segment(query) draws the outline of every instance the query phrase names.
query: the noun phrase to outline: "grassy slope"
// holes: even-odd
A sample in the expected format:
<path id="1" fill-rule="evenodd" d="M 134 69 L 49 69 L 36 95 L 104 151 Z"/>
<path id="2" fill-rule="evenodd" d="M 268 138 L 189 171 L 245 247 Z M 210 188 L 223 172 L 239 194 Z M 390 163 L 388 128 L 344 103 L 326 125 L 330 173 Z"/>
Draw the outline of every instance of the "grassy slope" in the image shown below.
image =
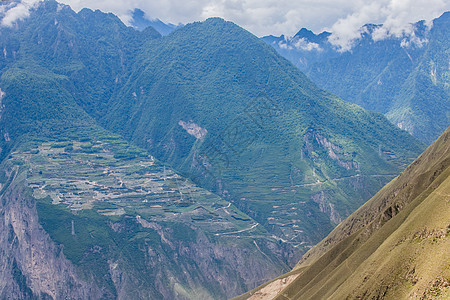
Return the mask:
<path id="1" fill-rule="evenodd" d="M 450 197 L 450 128 L 412 164 L 403 173 L 384 188 L 367 203 L 342 223 L 326 238 L 307 253 L 294 270 L 301 274 L 279 294 L 275 299 L 323 299 L 368 298 L 407 299 L 426 296 L 448 297 L 450 293 L 448 286 L 450 279 L 450 258 L 448 254 L 450 223 L 449 217 L 450 213 L 449 201 Z"/>

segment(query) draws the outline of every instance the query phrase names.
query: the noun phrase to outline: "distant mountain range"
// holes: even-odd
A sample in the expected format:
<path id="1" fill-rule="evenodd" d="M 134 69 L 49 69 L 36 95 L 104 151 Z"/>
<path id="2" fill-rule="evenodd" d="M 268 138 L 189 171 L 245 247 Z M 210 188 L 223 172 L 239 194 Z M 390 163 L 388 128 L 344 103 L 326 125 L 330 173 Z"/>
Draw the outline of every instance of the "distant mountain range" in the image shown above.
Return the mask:
<path id="1" fill-rule="evenodd" d="M 399 176 L 383 188 L 369 201 L 344 221 L 321 242 L 308 251 L 292 271 L 246 294 L 236 298 L 236 300 L 249 299 L 419 299 L 447 299 L 450 294 L 450 218 L 450 126 L 442 135 Z"/>
<path id="2" fill-rule="evenodd" d="M 450 12 L 446 12 L 440 17 L 434 20 L 430 31 L 423 22 L 414 23 L 414 36 L 390 37 L 380 40 L 374 40 L 372 33 L 383 25 L 366 25 L 361 30 L 362 36 L 350 51 L 340 52 L 328 41 L 330 33 L 324 32 L 317 35 L 303 27 L 293 38 L 268 36 L 262 39 L 271 45 L 282 55 L 292 62 L 319 86 L 337 95 L 347 101 L 358 104 L 367 109 L 383 113 L 393 123 L 428 144 L 434 141 L 450 124 L 450 87 L 448 63 L 449 59 L 450 37 L 449 32 Z"/>
<path id="3" fill-rule="evenodd" d="M 140 31 L 125 25 L 114 15 L 86 9 L 76 13 L 67 6 L 48 0 L 32 9 L 30 16 L 9 27 L 0 27 L 0 132 L 0 198 L 0 247 L 1 251 L 0 298 L 101 298 L 172 299 L 223 299 L 237 295 L 289 270 L 301 256 L 407 166 L 424 148 L 424 144 L 392 124 L 382 115 L 348 103 L 319 88 L 294 66 L 261 40 L 233 23 L 217 18 L 186 25 L 164 37 L 151 26 Z"/>

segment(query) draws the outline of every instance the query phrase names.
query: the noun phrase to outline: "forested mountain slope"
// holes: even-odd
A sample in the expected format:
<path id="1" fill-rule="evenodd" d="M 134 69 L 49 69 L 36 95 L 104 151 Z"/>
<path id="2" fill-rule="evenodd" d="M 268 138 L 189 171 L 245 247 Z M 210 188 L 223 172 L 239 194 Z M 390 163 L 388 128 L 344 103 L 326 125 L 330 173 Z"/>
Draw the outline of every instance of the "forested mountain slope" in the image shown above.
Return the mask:
<path id="1" fill-rule="evenodd" d="M 422 149 L 420 144 L 405 132 L 392 126 L 384 117 L 349 104 L 318 88 L 291 64 L 254 36 L 232 23 L 216 18 L 200 23 L 189 24 L 166 37 L 149 41 L 142 49 L 124 86 L 113 95 L 108 105 L 110 109 L 100 121 L 105 127 L 122 134 L 137 145 L 147 149 L 160 160 L 170 163 L 173 167 L 200 184 L 228 199 L 278 237 L 294 245 L 312 245 L 337 223 L 363 203 L 396 174 Z"/>
<path id="2" fill-rule="evenodd" d="M 95 118 L 103 113 L 105 101 L 120 82 L 118 77 L 126 68 L 135 48 L 143 41 L 160 36 L 149 29 L 141 33 L 125 26 L 114 16 L 86 10 L 76 14 L 67 7 L 48 0 L 15 28 L 2 28 L 3 46 L 1 85 L 1 146 L 2 162 L 0 166 L 1 257 L 0 298 L 10 299 L 51 298 L 83 298 L 126 299 L 132 295 L 137 299 L 226 299 L 260 283 L 263 279 L 287 269 L 287 258 L 293 255 L 259 224 L 227 201 L 198 186 L 157 160 L 143 149 L 130 144 L 121 137 L 99 126 Z M 260 263 L 263 267 L 253 268 Z"/>

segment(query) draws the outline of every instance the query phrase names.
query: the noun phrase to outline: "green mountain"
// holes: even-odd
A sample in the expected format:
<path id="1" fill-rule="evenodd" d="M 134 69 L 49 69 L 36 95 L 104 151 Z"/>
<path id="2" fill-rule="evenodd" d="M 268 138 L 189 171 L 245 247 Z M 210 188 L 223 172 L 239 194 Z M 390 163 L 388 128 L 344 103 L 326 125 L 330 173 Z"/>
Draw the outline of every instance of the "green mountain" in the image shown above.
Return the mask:
<path id="1" fill-rule="evenodd" d="M 164 37 L 150 27 L 140 31 L 127 27 L 114 15 L 85 9 L 76 14 L 67 6 L 45 0 L 33 9 L 30 15 L 13 26 L 0 28 L 2 55 L 0 59 L 0 159 L 1 265 L 0 298 L 118 298 L 223 299 L 240 294 L 288 270 L 302 254 L 332 230 L 334 226 L 372 196 L 379 188 L 396 175 L 423 149 L 423 145 L 407 133 L 390 124 L 383 116 L 349 104 L 318 88 L 290 63 L 259 39 L 232 23 L 217 19 L 187 25 Z"/>
<path id="2" fill-rule="evenodd" d="M 423 146 L 405 132 L 394 127 L 381 115 L 368 112 L 355 105 L 351 105 L 318 88 L 291 64 L 254 36 L 232 23 L 217 19 L 209 19 L 205 22 L 190 24 L 161 39 L 152 40 L 143 46 L 123 86 L 111 98 L 108 111 L 99 122 L 112 131 L 120 133 L 133 143 L 147 150 L 160 160 L 166 162 L 199 184 L 229 200 L 279 238 L 301 249 L 305 249 L 317 242 L 334 226 L 368 199 L 384 184 L 395 176 Z"/>
<path id="3" fill-rule="evenodd" d="M 450 37 L 448 32 L 450 13 L 446 12 L 440 17 L 434 20 L 431 29 L 427 29 L 423 22 L 413 23 L 415 30 L 414 36 L 392 37 L 381 40 L 374 41 L 371 34 L 382 25 L 367 25 L 362 28 L 362 36 L 350 51 L 339 53 L 328 41 L 329 33 L 325 32 L 317 35 L 303 28 L 292 38 L 270 36 L 262 38 L 302 70 L 319 86 L 334 93 L 346 101 L 360 105 L 364 108 L 382 113 L 393 123 L 429 145 L 450 125 L 450 103 L 448 66 Z"/>
<path id="4" fill-rule="evenodd" d="M 129 143 L 120 136 L 102 128 L 95 119 L 104 109 L 105 101 L 120 82 L 117 76 L 127 67 L 127 63 L 140 41 L 160 37 L 149 29 L 141 33 L 125 26 L 115 16 L 86 10 L 76 14 L 67 7 L 47 0 L 15 28 L 2 28 L 3 55 L 0 85 L 2 91 L 0 127 L 2 132 L 1 147 L 2 162 L 0 166 L 1 264 L 0 298 L 5 299 L 81 299 L 112 299 L 133 297 L 139 299 L 222 299 L 238 294 L 268 278 L 267 271 L 274 276 L 287 269 L 286 260 L 289 250 L 278 243 L 266 229 L 229 202 L 193 183 L 156 159 L 144 150 Z M 266 267 L 253 268 L 260 263 Z"/>
<path id="5" fill-rule="evenodd" d="M 236 299 L 401 299 L 447 299 L 450 295 L 450 258 L 448 250 L 450 246 L 450 205 L 450 126 L 441 136 L 400 175 L 383 188 L 369 201 L 344 221 L 322 241 L 307 252 L 292 271 Z"/>

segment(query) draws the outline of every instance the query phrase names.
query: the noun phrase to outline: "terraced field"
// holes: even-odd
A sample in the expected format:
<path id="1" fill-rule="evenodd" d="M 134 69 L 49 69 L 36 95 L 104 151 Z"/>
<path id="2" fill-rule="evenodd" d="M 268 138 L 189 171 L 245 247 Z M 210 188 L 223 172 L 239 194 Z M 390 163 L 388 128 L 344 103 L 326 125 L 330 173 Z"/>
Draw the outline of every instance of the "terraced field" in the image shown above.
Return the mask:
<path id="1" fill-rule="evenodd" d="M 94 209 L 101 215 L 112 217 L 128 214 L 137 216 L 141 223 L 146 222 L 177 221 L 192 224 L 216 235 L 227 236 L 257 235 L 260 226 L 230 203 L 211 193 L 195 185 L 137 148 L 127 152 L 123 151 L 127 144 L 117 140 L 98 140 L 83 142 L 74 140 L 54 143 L 44 143 L 31 150 L 13 153 L 10 158 L 14 163 L 28 167 L 27 178 L 27 185 L 33 189 L 33 196 L 37 199 L 51 199 L 51 203 L 55 205 L 62 204 L 75 214 L 82 210 Z"/>

